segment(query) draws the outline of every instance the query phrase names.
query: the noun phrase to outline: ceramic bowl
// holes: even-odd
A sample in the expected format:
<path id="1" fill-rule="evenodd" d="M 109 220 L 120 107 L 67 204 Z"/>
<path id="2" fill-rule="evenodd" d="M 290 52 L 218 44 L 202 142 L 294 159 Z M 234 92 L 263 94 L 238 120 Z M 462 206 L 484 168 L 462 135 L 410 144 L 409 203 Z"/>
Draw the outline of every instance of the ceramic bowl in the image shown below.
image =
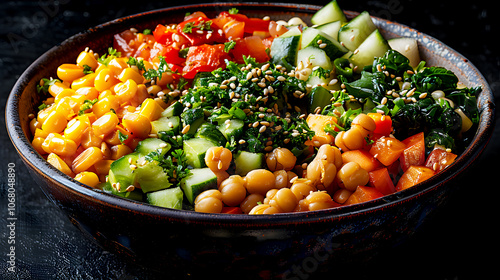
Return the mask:
<path id="1" fill-rule="evenodd" d="M 483 90 L 477 101 L 481 114 L 479 128 L 471 144 L 454 163 L 438 175 L 412 188 L 367 203 L 313 212 L 253 216 L 245 215 L 208 214 L 162 208 L 113 196 L 83 185 L 60 172 L 47 163 L 31 146 L 28 114 L 37 112 L 37 107 L 45 97 L 36 93 L 36 86 L 41 78 L 54 76 L 59 64 L 72 62 L 86 46 L 101 53 L 112 44 L 113 35 L 131 27 L 141 30 L 147 28 L 153 29 L 158 23 L 180 22 L 186 12 L 203 11 L 211 16 L 235 6 L 244 14 L 254 17 L 269 16 L 274 19 L 288 19 L 296 15 L 309 22 L 311 15 L 321 7 L 295 4 L 218 3 L 162 9 L 118 19 L 98 26 L 76 35 L 49 50 L 34 62 L 21 76 L 12 90 L 6 108 L 6 120 L 9 135 L 18 153 L 48 198 L 61 208 L 76 226 L 107 250 L 131 260 L 154 268 L 182 274 L 204 275 L 210 271 L 230 273 L 238 272 L 240 276 L 294 276 L 293 266 L 331 269 L 336 264 L 368 258 L 380 250 L 402 243 L 437 209 L 441 206 L 458 184 L 457 180 L 480 155 L 492 134 L 494 117 L 494 106 L 491 91 L 485 79 L 466 58 L 434 38 L 403 25 L 376 18 L 372 18 L 386 38 L 404 36 L 417 38 L 422 58 L 430 65 L 440 65 L 452 70 L 466 86 L 482 86 Z M 358 13 L 345 12 L 350 19 Z"/>

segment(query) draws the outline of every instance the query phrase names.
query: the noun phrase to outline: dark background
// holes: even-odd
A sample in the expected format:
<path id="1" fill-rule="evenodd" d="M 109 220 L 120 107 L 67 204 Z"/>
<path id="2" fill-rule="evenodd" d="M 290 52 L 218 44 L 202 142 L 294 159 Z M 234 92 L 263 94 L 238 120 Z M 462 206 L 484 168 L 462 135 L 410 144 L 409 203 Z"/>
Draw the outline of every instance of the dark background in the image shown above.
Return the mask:
<path id="1" fill-rule="evenodd" d="M 318 278 L 381 279 L 440 279 L 452 280 L 498 278 L 498 235 L 498 200 L 499 194 L 498 165 L 500 136 L 497 130 L 482 156 L 463 178 L 455 193 L 446 205 L 425 223 L 409 241 L 364 263 L 359 263 L 318 276 Z M 47 199 L 30 176 L 11 144 L 5 129 L 5 122 L 3 112 L 0 118 L 0 279 L 12 279 L 12 274 L 6 274 L 7 234 L 7 163 L 14 163 L 16 172 L 17 215 L 16 234 L 17 279 L 170 279 L 138 266 L 124 262 L 118 257 L 105 251 L 82 235 L 59 209 Z M 0 1 L 0 111 L 4 111 L 6 99 L 17 78 L 38 56 L 70 36 L 94 26 L 119 17 L 169 6 L 193 3 L 193 1 L 139 1 L 127 2 L 87 0 L 83 1 L 71 0 L 7 1 Z M 500 57 L 497 46 L 500 34 L 495 1 L 408 1 L 396 0 L 374 1 L 340 1 L 342 9 L 359 11 L 366 10 L 373 15 L 405 24 L 439 39 L 465 56 L 481 71 L 490 84 L 497 102 L 500 94 Z M 324 4 L 329 1 L 303 1 L 309 4 Z"/>

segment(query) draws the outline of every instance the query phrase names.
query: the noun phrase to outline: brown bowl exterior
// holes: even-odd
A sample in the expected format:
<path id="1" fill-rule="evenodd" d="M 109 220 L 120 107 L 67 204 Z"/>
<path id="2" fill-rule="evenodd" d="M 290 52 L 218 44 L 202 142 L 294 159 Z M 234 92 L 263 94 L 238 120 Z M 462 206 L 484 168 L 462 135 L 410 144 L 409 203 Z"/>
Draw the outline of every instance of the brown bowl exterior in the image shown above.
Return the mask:
<path id="1" fill-rule="evenodd" d="M 109 22 L 74 36 L 48 51 L 33 63 L 21 76 L 12 91 L 7 104 L 6 119 L 9 135 L 17 151 L 48 198 L 61 208 L 76 226 L 105 249 L 153 268 L 181 275 L 205 275 L 210 272 L 240 273 L 244 271 L 246 276 L 276 276 L 291 277 L 296 276 L 293 266 L 332 269 L 335 264 L 369 258 L 378 251 L 401 243 L 414 233 L 433 211 L 441 206 L 457 185 L 457 180 L 483 151 L 492 134 L 494 118 L 494 106 L 491 91 L 485 79 L 467 59 L 434 38 L 402 25 L 377 18 L 373 19 L 386 38 L 405 36 L 416 38 L 419 42 L 421 57 L 431 65 L 444 66 L 456 73 L 462 83 L 468 86 L 482 86 L 483 90 L 477 101 L 482 115 L 478 131 L 470 146 L 448 169 L 424 183 L 404 191 L 362 204 L 320 211 L 264 216 L 208 214 L 162 208 L 113 196 L 85 186 L 59 172 L 38 155 L 31 145 L 28 114 L 34 111 L 45 97 L 36 94 L 36 85 L 41 78 L 55 76 L 57 65 L 72 62 L 86 46 L 100 52 L 112 43 L 113 35 L 131 27 L 139 29 L 153 28 L 159 23 L 180 22 L 185 13 L 201 10 L 212 16 L 231 7 L 237 7 L 241 12 L 254 17 L 270 16 L 274 19 L 287 19 L 298 16 L 308 21 L 313 13 L 321 7 L 296 4 L 218 3 L 169 8 L 131 16 Z M 346 12 L 351 19 L 356 13 Z"/>

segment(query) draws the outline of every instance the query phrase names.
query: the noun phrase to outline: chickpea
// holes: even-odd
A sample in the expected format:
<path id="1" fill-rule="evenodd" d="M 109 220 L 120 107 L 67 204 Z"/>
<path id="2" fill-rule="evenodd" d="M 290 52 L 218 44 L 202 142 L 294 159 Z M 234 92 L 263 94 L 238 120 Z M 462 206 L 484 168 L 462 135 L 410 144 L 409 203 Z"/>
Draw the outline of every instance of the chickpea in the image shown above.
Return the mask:
<path id="1" fill-rule="evenodd" d="M 223 205 L 222 200 L 222 194 L 217 190 L 215 190 L 211 189 L 213 190 L 208 190 L 201 193 L 201 194 L 196 197 L 195 202 L 195 211 L 197 212 L 212 213 L 221 213 Z"/>
<path id="2" fill-rule="evenodd" d="M 243 213 L 247 214 L 256 206 L 260 203 L 263 203 L 264 199 L 264 196 L 260 194 L 250 194 L 241 202 L 240 207 Z"/>
<path id="3" fill-rule="evenodd" d="M 337 175 L 338 181 L 340 186 L 352 192 L 356 190 L 359 185 L 363 186 L 367 184 L 369 180 L 369 175 L 367 171 L 361 167 L 358 163 L 354 162 L 348 162 L 338 171 Z"/>
<path id="4" fill-rule="evenodd" d="M 221 183 L 225 180 L 230 176 L 226 171 L 217 171 L 213 173 L 217 176 L 217 186 L 220 187 Z"/>
<path id="5" fill-rule="evenodd" d="M 274 196 L 271 200 L 269 204 L 269 205 L 278 209 L 283 213 L 290 212 L 292 212 L 296 207 L 298 203 L 298 201 L 295 195 L 290 189 L 286 188 L 283 188 L 279 190 L 278 189 Z"/>
<path id="6" fill-rule="evenodd" d="M 311 181 L 313 185 L 319 189 L 324 190 L 329 189 L 332 185 L 334 181 L 337 171 L 337 169 L 334 163 L 331 163 L 325 160 L 320 160 L 316 158 L 307 166 L 307 179 Z"/>
<path id="7" fill-rule="evenodd" d="M 311 185 L 309 181 L 301 179 L 297 179 L 291 187 L 290 190 L 294 193 L 296 197 L 299 201 L 306 197 L 308 194 L 317 190 L 314 186 Z"/>
<path id="8" fill-rule="evenodd" d="M 317 153 L 315 159 L 327 160 L 329 162 L 334 163 L 337 168 L 340 168 L 342 165 L 342 159 L 340 150 L 336 147 L 332 146 L 328 144 L 324 144 L 319 148 Z"/>
<path id="9" fill-rule="evenodd" d="M 275 188 L 275 178 L 274 174 L 270 171 L 265 169 L 257 169 L 251 171 L 246 175 L 244 179 L 246 188 L 249 193 L 256 193 L 264 195 L 271 189 Z"/>
<path id="10" fill-rule="evenodd" d="M 283 170 L 278 170 L 272 173 L 275 175 L 275 188 L 279 189 L 289 187 L 289 183 L 287 171 Z"/>
<path id="11" fill-rule="evenodd" d="M 249 213 L 250 215 L 267 214 L 272 214 L 279 213 L 278 209 L 267 204 L 258 204 L 260 205 L 256 205 Z"/>
<path id="12" fill-rule="evenodd" d="M 352 192 L 345 189 L 338 189 L 333 195 L 332 199 L 336 202 L 342 204 L 344 204 L 350 196 L 352 193 Z"/>
<path id="13" fill-rule="evenodd" d="M 287 171 L 292 170 L 295 165 L 296 161 L 296 158 L 294 154 L 289 150 L 285 148 L 275 148 L 272 152 L 267 155 L 266 159 L 266 163 L 269 169 L 269 170 L 273 171 L 280 170 L 285 170 Z"/>
<path id="14" fill-rule="evenodd" d="M 358 129 L 354 128 L 352 128 L 348 130 L 342 135 L 342 140 L 345 147 L 349 150 L 355 150 L 363 148 L 364 144 L 366 143 L 365 139 L 366 135 L 365 137 L 362 132 Z"/>
<path id="15" fill-rule="evenodd" d="M 309 211 L 312 211 L 319 210 L 332 208 L 338 205 L 332 200 L 332 199 L 329 194 L 323 191 L 317 191 L 311 193 L 304 199 L 303 200 L 303 204 L 307 205 Z"/>
<path id="16" fill-rule="evenodd" d="M 230 165 L 232 158 L 232 154 L 230 150 L 222 147 L 212 147 L 207 150 L 207 151 L 205 155 L 205 162 L 208 167 L 214 172 L 220 171 L 224 171 L 228 169 Z"/>
<path id="17" fill-rule="evenodd" d="M 351 126 L 356 125 L 361 127 L 367 131 L 369 132 L 373 132 L 376 128 L 376 124 L 374 120 L 372 118 L 365 114 L 360 114 L 354 118 L 352 122 Z"/>
<path id="18" fill-rule="evenodd" d="M 222 195 L 222 201 L 225 205 L 230 206 L 238 206 L 246 197 L 246 189 L 244 186 L 244 182 L 242 178 L 238 175 L 233 175 L 220 184 L 219 190 Z M 233 176 L 238 176 L 234 178 Z"/>
<path id="19" fill-rule="evenodd" d="M 278 191 L 278 189 L 273 189 L 269 190 L 266 194 L 266 196 L 263 202 L 265 204 L 269 204 L 270 202 L 274 197 Z"/>

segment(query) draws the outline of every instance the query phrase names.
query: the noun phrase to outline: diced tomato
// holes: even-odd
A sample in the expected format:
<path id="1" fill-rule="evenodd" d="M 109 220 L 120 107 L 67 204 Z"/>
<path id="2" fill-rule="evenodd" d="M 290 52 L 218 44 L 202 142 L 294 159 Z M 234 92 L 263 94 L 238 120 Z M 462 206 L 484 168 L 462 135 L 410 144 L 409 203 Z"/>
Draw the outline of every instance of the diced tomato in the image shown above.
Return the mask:
<path id="1" fill-rule="evenodd" d="M 457 155 L 440 148 L 435 148 L 429 155 L 426 162 L 425 161 L 425 166 L 435 171 L 435 172 L 439 172 L 446 168 L 448 166 L 455 161 Z"/>
<path id="2" fill-rule="evenodd" d="M 269 23 L 269 27 L 268 31 L 273 38 L 276 37 L 280 36 L 288 31 L 288 30 L 285 26 L 281 25 L 279 25 L 274 21 L 270 21 Z"/>
<path id="3" fill-rule="evenodd" d="M 185 62 L 185 58 L 179 57 L 179 49 L 173 47 L 173 46 L 169 45 L 155 44 L 155 47 L 151 50 L 150 55 L 150 59 L 154 60 L 153 59 L 159 56 L 163 56 L 164 57 L 166 62 L 169 63 L 173 64 L 180 65 Z"/>
<path id="4" fill-rule="evenodd" d="M 387 136 L 392 132 L 392 120 L 389 116 L 383 115 L 379 113 L 368 113 L 368 117 L 369 116 L 375 121 L 376 127 L 375 131 L 373 133 L 377 134 L 381 134 Z"/>
<path id="5" fill-rule="evenodd" d="M 189 41 L 190 45 L 195 46 L 206 44 L 222 43 L 226 41 L 225 40 L 224 32 L 220 31 L 219 32 L 220 28 L 209 19 L 206 17 L 201 16 L 194 18 L 190 17 L 189 19 L 178 24 L 176 30 L 180 34 Z M 192 28 L 184 28 L 189 24 Z M 207 24 L 209 25 L 207 29 Z"/>
<path id="6" fill-rule="evenodd" d="M 395 187 L 392 180 L 390 176 L 387 168 L 382 168 L 369 172 L 369 178 L 370 176 L 369 184 L 372 188 L 373 187 L 383 194 L 386 195 L 391 194 L 395 192 Z"/>
<path id="7" fill-rule="evenodd" d="M 430 178 L 435 175 L 435 172 L 431 169 L 424 166 L 410 166 L 403 174 L 399 180 L 396 186 L 396 190 L 399 191 L 412 187 Z"/>
<path id="8" fill-rule="evenodd" d="M 275 38 L 271 36 L 269 37 L 268 37 L 264 39 L 262 39 L 262 42 L 267 49 L 270 49 L 272 45 L 272 43 L 274 39 Z"/>
<path id="9" fill-rule="evenodd" d="M 135 52 L 135 48 L 131 47 L 129 44 L 130 41 L 134 40 L 136 36 L 135 36 L 133 32 L 129 30 L 126 30 L 122 32 L 114 35 L 113 46 L 113 48 L 117 50 L 119 52 L 121 52 L 122 56 L 130 56 Z"/>
<path id="10" fill-rule="evenodd" d="M 243 214 L 243 213 L 240 207 L 223 207 L 221 213 L 230 214 Z"/>
<path id="11" fill-rule="evenodd" d="M 229 55 L 224 51 L 224 44 L 213 45 L 203 44 L 204 45 L 190 47 L 187 55 L 185 67 L 182 69 L 183 77 L 187 79 L 193 79 L 197 72 L 209 72 L 214 70 L 220 67 L 225 67 L 224 59 L 229 59 Z"/>
<path id="12" fill-rule="evenodd" d="M 164 25 L 160 24 L 158 24 L 153 32 L 153 35 L 157 43 L 165 45 L 169 45 L 173 43 L 173 40 L 172 35 L 176 32 L 171 29 L 167 29 Z"/>
<path id="13" fill-rule="evenodd" d="M 381 163 L 375 158 L 368 151 L 362 150 L 350 150 L 352 151 L 347 151 L 343 153 L 342 154 L 342 159 L 344 163 L 350 162 L 352 161 L 358 163 L 361 167 L 362 168 L 369 172 L 379 168 L 380 166 L 381 168 Z"/>
<path id="14" fill-rule="evenodd" d="M 425 159 L 425 148 L 424 133 L 422 132 L 415 135 L 411 136 L 401 142 L 406 145 L 406 147 L 401 155 L 400 160 L 401 167 L 405 172 L 411 165 L 420 166 L 424 165 Z"/>
<path id="15" fill-rule="evenodd" d="M 390 137 L 381 137 L 373 144 L 369 152 L 379 161 L 386 166 L 388 166 L 395 162 L 401 155 L 406 147 L 406 145 L 400 141 L 394 138 Z"/>
<path id="16" fill-rule="evenodd" d="M 195 11 L 197 12 L 194 12 L 190 14 L 185 15 L 183 22 L 184 21 L 188 21 L 192 19 L 195 19 L 200 17 L 205 18 L 207 18 L 206 14 L 200 11 Z"/>
<path id="17" fill-rule="evenodd" d="M 245 33 L 249 33 L 252 34 L 256 31 L 264 32 L 268 32 L 269 30 L 269 25 L 270 21 L 269 20 L 265 20 L 258 18 L 248 18 L 245 25 Z"/>
<path id="18" fill-rule="evenodd" d="M 231 20 L 224 25 L 223 29 L 226 37 L 228 41 L 233 41 L 238 40 L 244 37 L 244 34 L 245 22 L 235 21 L 237 20 Z"/>
<path id="19" fill-rule="evenodd" d="M 234 56 L 234 60 L 238 63 L 244 63 L 243 55 L 253 57 L 256 61 L 260 63 L 268 61 L 269 57 L 266 51 L 266 47 L 263 43 L 261 38 L 257 36 L 250 36 L 236 41 L 236 46 L 229 52 Z"/>
<path id="20" fill-rule="evenodd" d="M 381 192 L 376 189 L 372 187 L 362 186 L 358 186 L 345 203 L 344 205 L 348 205 L 366 202 L 372 200 L 382 197 L 383 195 Z"/>

